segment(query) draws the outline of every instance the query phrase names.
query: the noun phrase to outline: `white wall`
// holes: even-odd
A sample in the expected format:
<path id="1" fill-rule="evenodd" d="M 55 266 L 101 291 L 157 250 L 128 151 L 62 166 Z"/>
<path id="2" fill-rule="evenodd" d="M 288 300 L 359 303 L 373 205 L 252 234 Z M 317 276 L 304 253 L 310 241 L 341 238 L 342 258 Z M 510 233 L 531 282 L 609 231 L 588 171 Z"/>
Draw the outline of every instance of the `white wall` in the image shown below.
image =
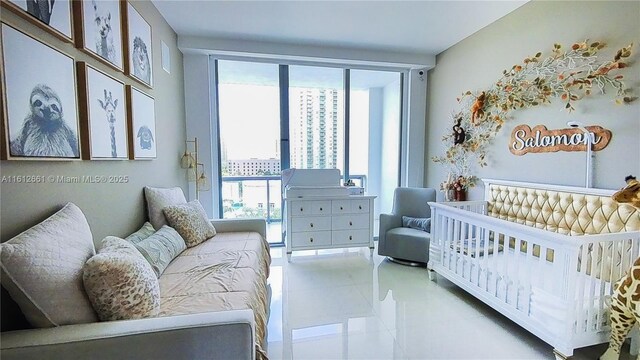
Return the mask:
<path id="1" fill-rule="evenodd" d="M 619 73 L 624 74 L 627 86 L 633 87 L 637 97 L 640 78 L 638 48 L 640 41 L 640 27 L 638 21 L 640 2 L 611 1 L 597 2 L 539 1 L 532 1 L 459 43 L 437 56 L 437 67 L 429 72 L 429 82 L 427 116 L 427 153 L 425 159 L 425 186 L 435 187 L 446 178 L 445 168 L 430 161 L 430 157 L 444 152 L 440 137 L 451 132 L 451 112 L 459 108 L 456 99 L 465 90 L 477 91 L 488 88 L 499 79 L 503 70 L 522 62 L 524 58 L 541 51 L 546 57 L 556 42 L 568 47 L 585 39 L 607 42 L 607 47 L 600 52 L 603 59 L 612 58 L 616 50 L 631 43 L 635 44 L 630 62 L 632 66 Z M 605 95 L 596 94 L 575 103 L 576 111 L 570 114 L 564 110 L 564 104 L 557 99 L 550 104 L 511 113 L 511 117 L 490 147 L 488 167 L 477 170 L 476 176 L 525 181 L 584 186 L 585 152 L 565 152 L 513 156 L 508 150 L 509 138 L 513 128 L 518 124 L 545 125 L 550 129 L 566 128 L 567 121 L 579 121 L 589 125 L 600 125 L 611 130 L 613 137 L 608 147 L 596 154 L 594 187 L 613 189 L 623 187 L 625 176 L 631 174 L 640 175 L 640 101 L 625 106 L 613 104 L 614 95 L 611 90 Z M 471 191 L 471 199 L 483 198 L 482 186 Z"/>
<path id="2" fill-rule="evenodd" d="M 197 136 L 199 149 L 198 161 L 204 164 L 204 170 L 205 174 L 211 182 L 211 190 L 199 193 L 199 200 L 210 218 L 217 218 L 219 210 L 218 190 L 217 149 L 213 145 L 212 139 L 216 139 L 215 133 L 216 129 L 213 125 L 214 94 L 212 93 L 211 76 L 209 66 L 209 56 L 200 54 L 184 54 L 185 91 L 185 103 L 187 138 L 191 140 Z M 195 199 L 195 183 L 189 182 L 189 199 Z"/>

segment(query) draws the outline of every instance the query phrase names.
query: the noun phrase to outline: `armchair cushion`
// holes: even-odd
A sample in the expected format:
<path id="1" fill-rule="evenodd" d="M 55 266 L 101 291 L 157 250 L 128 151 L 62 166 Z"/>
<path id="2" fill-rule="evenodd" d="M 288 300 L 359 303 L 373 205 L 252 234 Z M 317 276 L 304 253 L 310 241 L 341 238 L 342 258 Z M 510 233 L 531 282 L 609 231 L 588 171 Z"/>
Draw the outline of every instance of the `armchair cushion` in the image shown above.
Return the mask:
<path id="1" fill-rule="evenodd" d="M 403 227 L 408 228 L 410 228 L 420 230 L 427 232 L 431 232 L 430 231 L 431 218 L 417 218 L 406 216 L 402 216 Z"/>

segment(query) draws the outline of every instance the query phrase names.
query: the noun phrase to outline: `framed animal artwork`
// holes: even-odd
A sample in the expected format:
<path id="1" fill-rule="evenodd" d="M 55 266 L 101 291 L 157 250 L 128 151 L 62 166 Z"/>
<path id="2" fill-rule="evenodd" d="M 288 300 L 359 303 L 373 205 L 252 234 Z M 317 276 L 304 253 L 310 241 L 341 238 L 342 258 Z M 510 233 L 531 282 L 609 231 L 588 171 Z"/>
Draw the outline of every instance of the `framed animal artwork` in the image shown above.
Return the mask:
<path id="1" fill-rule="evenodd" d="M 155 109 L 155 102 L 153 98 L 128 84 L 126 88 L 127 94 L 127 106 L 129 117 L 129 159 L 156 159 L 156 145 Z"/>
<path id="2" fill-rule="evenodd" d="M 2 0 L 2 6 L 13 11 L 25 19 L 50 32 L 63 41 L 73 42 L 72 19 L 72 6 L 71 1 L 67 0 Z"/>
<path id="3" fill-rule="evenodd" d="M 77 67 L 79 94 L 79 106 L 81 117 L 81 141 L 83 149 L 89 149 L 83 152 L 83 159 L 101 160 L 103 159 L 118 160 L 128 159 L 127 123 L 126 119 L 125 88 L 123 83 L 83 62 L 77 62 Z"/>
<path id="4" fill-rule="evenodd" d="M 126 73 L 147 86 L 152 88 L 153 82 L 152 39 L 151 27 L 131 4 L 127 2 L 127 7 L 126 16 L 128 28 L 125 45 L 128 58 L 128 62 L 126 68 Z"/>
<path id="5" fill-rule="evenodd" d="M 2 22 L 0 29 L 0 34 L 2 41 L 2 59 L 3 69 L 2 73 L 3 115 L 3 150 L 1 154 L 4 159 L 43 160 L 80 159 L 80 148 L 78 138 L 78 118 L 75 64 L 72 58 L 44 44 Z"/>
<path id="6" fill-rule="evenodd" d="M 118 70 L 123 71 L 122 20 L 121 22 L 122 3 L 118 0 L 86 0 L 84 1 L 75 1 L 74 18 L 75 25 L 74 29 L 75 35 L 76 47 L 83 49 L 91 55 Z"/>

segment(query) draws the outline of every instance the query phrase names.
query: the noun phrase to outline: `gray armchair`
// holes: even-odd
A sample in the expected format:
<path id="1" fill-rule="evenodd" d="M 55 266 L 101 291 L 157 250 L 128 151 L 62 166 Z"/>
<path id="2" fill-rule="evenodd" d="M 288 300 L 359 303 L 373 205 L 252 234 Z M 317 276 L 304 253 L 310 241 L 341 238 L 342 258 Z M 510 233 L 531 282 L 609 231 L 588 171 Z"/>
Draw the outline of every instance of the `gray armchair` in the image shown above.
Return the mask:
<path id="1" fill-rule="evenodd" d="M 379 255 L 386 256 L 393 261 L 408 265 L 425 266 L 429 258 L 430 233 L 424 231 L 406 227 L 402 227 L 402 217 L 407 216 L 417 218 L 431 218 L 431 213 L 428 201 L 436 202 L 436 191 L 432 188 L 395 188 L 392 214 L 380 214 L 378 250 Z"/>

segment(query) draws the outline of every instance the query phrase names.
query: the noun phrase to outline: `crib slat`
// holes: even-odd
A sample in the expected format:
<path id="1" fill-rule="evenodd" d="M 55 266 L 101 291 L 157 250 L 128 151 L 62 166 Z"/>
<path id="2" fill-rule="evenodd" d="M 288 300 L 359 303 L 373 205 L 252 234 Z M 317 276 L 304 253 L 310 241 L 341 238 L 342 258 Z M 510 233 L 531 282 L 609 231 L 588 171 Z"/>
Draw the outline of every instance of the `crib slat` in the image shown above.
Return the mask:
<path id="1" fill-rule="evenodd" d="M 587 255 L 591 255 L 587 250 L 589 244 L 581 245 L 581 257 L 580 270 L 578 275 L 581 276 L 576 276 L 577 282 L 577 294 L 568 293 L 568 301 L 574 301 L 575 298 L 577 302 L 577 322 L 576 331 L 581 332 L 584 325 L 584 310 L 585 288 L 585 276 L 587 267 L 588 259 Z M 595 261 L 595 258 L 590 261 Z"/>
<path id="2" fill-rule="evenodd" d="M 593 244 L 595 248 L 592 250 L 592 254 L 599 254 L 591 263 L 590 275 L 587 279 L 589 280 L 589 285 L 588 296 L 586 300 L 587 312 L 586 311 L 587 317 L 586 327 L 585 331 L 588 332 L 592 331 L 595 327 L 594 323 L 595 319 L 598 309 L 594 309 L 595 299 L 595 285 L 597 280 L 596 273 L 596 269 L 597 263 L 596 259 L 602 259 L 602 248 L 605 244 L 601 242 L 597 242 Z"/>

